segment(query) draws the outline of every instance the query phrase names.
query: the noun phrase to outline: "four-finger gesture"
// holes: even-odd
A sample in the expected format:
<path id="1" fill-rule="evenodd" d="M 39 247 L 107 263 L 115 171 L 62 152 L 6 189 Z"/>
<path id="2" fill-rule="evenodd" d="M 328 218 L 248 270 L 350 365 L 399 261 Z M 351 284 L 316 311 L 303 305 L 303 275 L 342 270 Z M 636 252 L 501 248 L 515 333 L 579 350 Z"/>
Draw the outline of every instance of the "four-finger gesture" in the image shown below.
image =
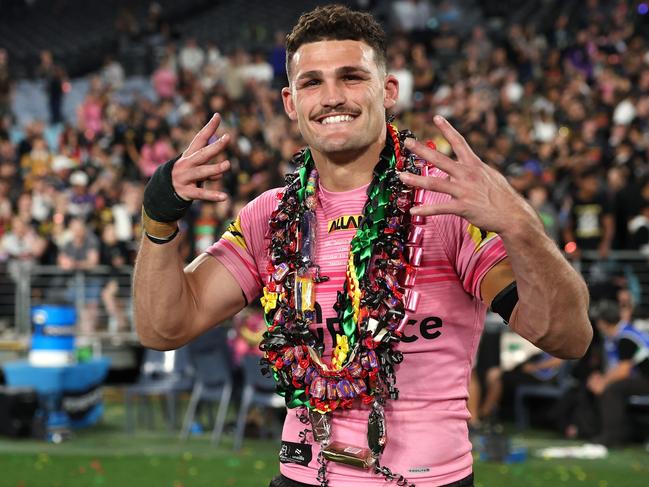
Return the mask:
<path id="1" fill-rule="evenodd" d="M 451 195 L 450 200 L 432 205 L 417 206 L 411 209 L 411 214 L 423 216 L 445 214 L 453 214 L 462 217 L 479 228 L 501 234 L 526 219 L 537 219 L 533 210 L 498 171 L 483 163 L 470 147 L 462 135 L 457 132 L 446 119 L 440 116 L 434 116 L 434 122 L 451 146 L 458 160 L 454 160 L 418 141 L 407 139 L 405 146 L 416 155 L 433 164 L 448 175 L 444 178 L 440 177 L 418 176 L 404 171 L 400 176 L 403 182 L 408 185 Z"/>
<path id="2" fill-rule="evenodd" d="M 203 181 L 214 181 L 220 179 L 230 166 L 230 162 L 226 160 L 216 164 L 210 164 L 210 161 L 223 151 L 231 139 L 229 134 L 224 134 L 211 144 L 207 143 L 215 133 L 221 121 L 220 115 L 215 114 L 210 120 L 196 135 L 188 147 L 183 153 L 179 160 L 174 164 L 172 172 L 172 184 L 177 195 L 186 200 L 202 200 L 218 202 L 226 200 L 229 196 L 223 192 L 202 188 Z"/>

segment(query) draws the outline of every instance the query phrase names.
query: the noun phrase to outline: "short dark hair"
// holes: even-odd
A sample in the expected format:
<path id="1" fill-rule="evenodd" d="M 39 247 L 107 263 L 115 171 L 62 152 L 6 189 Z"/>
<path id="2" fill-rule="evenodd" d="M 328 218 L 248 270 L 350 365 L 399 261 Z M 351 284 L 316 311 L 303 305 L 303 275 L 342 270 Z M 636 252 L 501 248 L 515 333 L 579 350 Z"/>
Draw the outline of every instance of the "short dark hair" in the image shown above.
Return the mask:
<path id="1" fill-rule="evenodd" d="M 604 322 L 610 326 L 617 325 L 620 321 L 620 309 L 618 304 L 616 301 L 608 300 L 603 300 L 595 304 L 594 308 L 594 312 L 595 318 L 600 320 Z"/>
<path id="2" fill-rule="evenodd" d="M 385 69 L 387 54 L 387 42 L 384 30 L 371 14 L 352 10 L 345 6 L 336 4 L 317 7 L 312 11 L 302 14 L 293 29 L 286 37 L 286 72 L 290 74 L 290 64 L 294 54 L 304 44 L 327 40 L 350 40 L 363 41 L 373 49 L 377 64 Z"/>

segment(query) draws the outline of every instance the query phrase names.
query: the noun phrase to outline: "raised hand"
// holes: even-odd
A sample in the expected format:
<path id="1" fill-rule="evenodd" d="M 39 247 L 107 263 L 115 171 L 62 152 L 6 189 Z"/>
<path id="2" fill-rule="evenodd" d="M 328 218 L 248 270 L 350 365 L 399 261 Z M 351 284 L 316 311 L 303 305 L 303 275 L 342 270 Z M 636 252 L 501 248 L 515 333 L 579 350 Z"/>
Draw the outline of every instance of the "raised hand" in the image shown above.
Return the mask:
<path id="1" fill-rule="evenodd" d="M 223 192 L 202 188 L 203 181 L 212 181 L 220 179 L 230 167 L 230 162 L 226 160 L 216 164 L 210 164 L 210 161 L 223 151 L 230 141 L 230 134 L 224 134 L 214 142 L 208 145 L 209 140 L 215 133 L 221 121 L 221 117 L 216 113 L 210 120 L 196 135 L 179 160 L 174 164 L 172 172 L 172 184 L 177 195 L 186 200 L 202 200 L 218 202 L 226 200 L 229 196 Z"/>
<path id="2" fill-rule="evenodd" d="M 405 184 L 451 195 L 451 200 L 437 204 L 412 207 L 411 214 L 423 216 L 445 214 L 452 214 L 460 216 L 481 229 L 501 233 L 524 219 L 539 220 L 534 211 L 498 171 L 483 163 L 470 147 L 462 135 L 456 131 L 448 121 L 440 116 L 434 116 L 434 122 L 451 146 L 457 157 L 456 161 L 420 142 L 410 139 L 406 140 L 406 148 L 448 174 L 448 178 L 419 176 L 404 172 L 400 176 Z"/>

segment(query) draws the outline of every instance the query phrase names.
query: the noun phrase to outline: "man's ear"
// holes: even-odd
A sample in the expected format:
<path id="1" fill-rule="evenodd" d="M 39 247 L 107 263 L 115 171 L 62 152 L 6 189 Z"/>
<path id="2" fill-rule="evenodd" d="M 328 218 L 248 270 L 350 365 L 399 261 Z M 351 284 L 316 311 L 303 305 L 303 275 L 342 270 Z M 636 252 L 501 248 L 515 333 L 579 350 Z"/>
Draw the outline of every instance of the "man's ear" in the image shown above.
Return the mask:
<path id="1" fill-rule="evenodd" d="M 297 114 L 293 98 L 292 91 L 290 87 L 284 87 L 281 92 L 282 96 L 282 99 L 285 111 L 289 118 L 289 119 L 294 121 L 297 120 Z"/>
<path id="2" fill-rule="evenodd" d="M 396 103 L 398 98 L 399 88 L 399 84 L 397 78 L 392 75 L 387 75 L 384 84 L 385 95 L 384 100 L 384 107 L 387 109 L 393 108 Z"/>

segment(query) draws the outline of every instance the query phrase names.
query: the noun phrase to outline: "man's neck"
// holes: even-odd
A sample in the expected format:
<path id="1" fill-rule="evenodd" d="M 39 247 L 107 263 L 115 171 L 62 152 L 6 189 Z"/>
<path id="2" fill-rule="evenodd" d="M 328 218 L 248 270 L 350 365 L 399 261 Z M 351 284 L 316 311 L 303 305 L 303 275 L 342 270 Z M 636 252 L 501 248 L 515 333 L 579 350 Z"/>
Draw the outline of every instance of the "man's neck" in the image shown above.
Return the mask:
<path id="1" fill-rule="evenodd" d="M 385 144 L 385 138 L 383 137 L 362 151 L 331 154 L 325 154 L 312 149 L 312 155 L 319 174 L 320 184 L 329 191 L 338 192 L 349 191 L 370 183 L 373 177 L 373 172 Z"/>

